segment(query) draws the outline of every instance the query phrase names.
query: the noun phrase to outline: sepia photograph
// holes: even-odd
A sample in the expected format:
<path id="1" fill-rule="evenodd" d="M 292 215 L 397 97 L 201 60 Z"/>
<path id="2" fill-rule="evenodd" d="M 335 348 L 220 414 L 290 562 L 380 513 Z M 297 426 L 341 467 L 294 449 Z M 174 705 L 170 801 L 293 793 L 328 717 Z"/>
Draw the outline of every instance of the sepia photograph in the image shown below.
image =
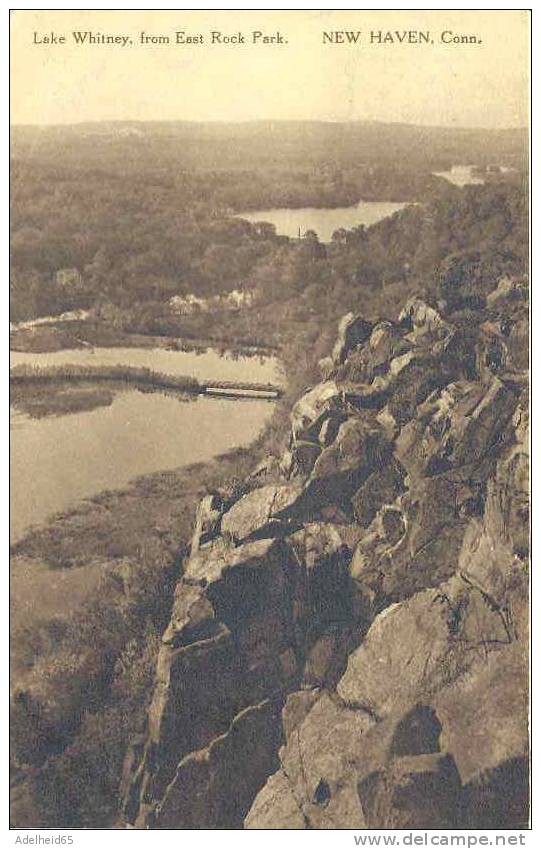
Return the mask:
<path id="1" fill-rule="evenodd" d="M 9 465 L 9 829 L 64 835 L 65 830 L 161 831 L 349 831 L 349 846 L 379 845 L 378 832 L 425 836 L 440 833 L 432 845 L 453 845 L 452 834 L 491 834 L 460 845 L 521 846 L 531 825 L 530 780 L 530 10 L 261 10 L 10 10 Z"/>

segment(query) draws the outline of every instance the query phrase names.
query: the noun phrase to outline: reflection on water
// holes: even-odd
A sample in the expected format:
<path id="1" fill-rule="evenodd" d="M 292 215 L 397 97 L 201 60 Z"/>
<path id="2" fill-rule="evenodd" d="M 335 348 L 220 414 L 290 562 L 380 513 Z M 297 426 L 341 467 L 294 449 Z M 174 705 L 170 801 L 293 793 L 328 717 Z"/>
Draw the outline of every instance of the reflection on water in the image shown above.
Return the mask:
<path id="1" fill-rule="evenodd" d="M 117 394 L 109 405 L 88 410 L 35 418 L 15 407 L 11 407 L 11 530 L 13 539 L 19 538 L 27 528 L 68 507 L 76 501 L 96 494 L 103 490 L 125 486 L 134 477 L 208 459 L 239 446 L 246 446 L 255 439 L 272 413 L 273 403 L 261 400 L 233 400 L 192 396 L 188 403 L 185 398 L 156 392 L 146 393 L 130 388 Z"/>
<path id="2" fill-rule="evenodd" d="M 279 235 L 286 235 L 293 238 L 304 235 L 307 230 L 315 230 L 321 242 L 330 242 L 333 232 L 341 228 L 348 229 L 361 225 L 369 226 L 406 207 L 406 203 L 386 202 L 360 201 L 357 206 L 330 209 L 310 208 L 292 209 L 280 208 L 242 213 L 237 216 L 252 222 L 268 222 L 274 225 Z"/>
<path id="3" fill-rule="evenodd" d="M 146 368 L 172 376 L 180 376 L 187 375 L 206 380 L 213 380 L 279 384 L 283 382 L 283 374 L 277 358 L 265 356 L 246 356 L 230 353 L 223 354 L 211 349 L 203 351 L 176 351 L 159 348 L 138 348 L 124 347 L 99 348 L 66 349 L 57 351 L 35 353 L 14 351 L 10 352 L 10 367 L 22 364 L 44 367 L 67 365 L 100 366 L 112 366 L 116 365 Z"/>
<path id="4" fill-rule="evenodd" d="M 47 382 L 43 384 L 33 384 L 29 393 L 28 386 L 20 385 L 11 388 L 11 402 L 14 408 L 20 413 L 26 413 L 33 418 L 42 418 L 46 416 L 58 416 L 87 411 L 112 404 L 115 396 L 115 390 L 105 386 L 79 386 L 68 383 L 51 383 Z"/>

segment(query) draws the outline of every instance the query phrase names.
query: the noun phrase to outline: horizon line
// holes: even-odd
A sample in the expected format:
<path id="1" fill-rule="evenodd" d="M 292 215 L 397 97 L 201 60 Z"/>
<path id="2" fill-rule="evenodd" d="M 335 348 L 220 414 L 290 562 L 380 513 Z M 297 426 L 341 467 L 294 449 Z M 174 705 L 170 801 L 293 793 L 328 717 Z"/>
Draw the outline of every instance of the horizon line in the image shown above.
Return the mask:
<path id="1" fill-rule="evenodd" d="M 480 125 L 433 124 L 413 123 L 401 121 L 390 121 L 375 119 L 357 119 L 343 120 L 320 118 L 299 119 L 295 118 L 216 119 L 213 118 L 199 119 L 169 118 L 165 119 L 145 118 L 98 118 L 66 122 L 37 123 L 23 122 L 10 122 L 10 128 L 24 128 L 47 129 L 67 127 L 77 127 L 90 124 L 202 124 L 226 125 L 230 124 L 237 125 L 274 123 L 279 124 L 293 124 L 366 125 L 396 126 L 448 130 L 482 130 L 488 132 L 529 131 L 530 124 L 508 125 L 499 127 Z"/>

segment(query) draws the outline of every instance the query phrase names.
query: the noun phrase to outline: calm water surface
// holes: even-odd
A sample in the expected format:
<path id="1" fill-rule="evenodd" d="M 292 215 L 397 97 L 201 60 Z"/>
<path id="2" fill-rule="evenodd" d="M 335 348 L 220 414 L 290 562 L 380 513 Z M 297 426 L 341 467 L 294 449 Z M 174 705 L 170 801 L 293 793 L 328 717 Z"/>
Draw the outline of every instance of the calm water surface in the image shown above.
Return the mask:
<path id="1" fill-rule="evenodd" d="M 472 174 L 472 170 L 473 166 L 466 166 L 458 165 L 452 167 L 449 171 L 439 172 L 435 172 L 435 176 L 443 177 L 450 182 L 460 187 L 467 185 L 481 185 L 484 183 L 484 179 Z"/>
<path id="2" fill-rule="evenodd" d="M 137 476 L 205 460 L 236 447 L 248 445 L 257 437 L 272 412 L 273 404 L 262 400 L 234 400 L 196 396 L 188 400 L 155 392 L 148 393 L 130 389 L 117 394 L 110 405 L 79 413 L 34 418 L 12 407 L 11 412 L 11 532 L 15 540 L 32 524 L 40 523 L 54 513 L 64 510 L 77 501 L 108 489 L 121 487 Z"/>
<path id="3" fill-rule="evenodd" d="M 206 460 L 236 447 L 249 445 L 258 435 L 273 411 L 273 403 L 265 400 L 237 400 L 200 396 L 185 396 L 180 393 L 145 392 L 127 386 L 115 391 L 112 402 L 75 412 L 35 416 L 29 415 L 23 405 L 11 407 L 11 531 L 13 540 L 19 538 L 30 525 L 39 524 L 55 513 L 65 510 L 79 500 L 95 495 L 104 490 L 122 487 L 137 476 Z M 284 380 L 279 363 L 275 358 L 222 356 L 213 350 L 200 354 L 174 351 L 126 348 L 65 351 L 38 354 L 12 353 L 12 364 L 29 363 L 36 365 L 85 364 L 117 364 L 144 366 L 171 374 L 187 374 L 207 379 L 265 381 L 276 383 Z"/>
<path id="4" fill-rule="evenodd" d="M 10 367 L 22 364 L 45 367 L 67 365 L 100 366 L 123 366 L 144 367 L 173 376 L 187 375 L 203 379 L 212 379 L 228 381 L 268 383 L 279 384 L 283 382 L 283 374 L 278 360 L 274 357 L 238 355 L 231 353 L 222 354 L 212 349 L 192 352 L 176 351 L 159 348 L 114 348 L 88 348 L 68 349 L 51 352 L 30 353 L 14 351 L 10 352 Z"/>
<path id="5" fill-rule="evenodd" d="M 292 238 L 298 237 L 300 231 L 301 237 L 308 230 L 315 230 L 321 242 L 330 242 L 333 232 L 341 228 L 348 229 L 361 225 L 369 226 L 404 208 L 408 204 L 402 203 L 362 201 L 356 206 L 331 209 L 311 208 L 292 209 L 280 208 L 242 213 L 237 216 L 252 222 L 264 221 L 275 225 L 278 235 L 286 235 Z"/>

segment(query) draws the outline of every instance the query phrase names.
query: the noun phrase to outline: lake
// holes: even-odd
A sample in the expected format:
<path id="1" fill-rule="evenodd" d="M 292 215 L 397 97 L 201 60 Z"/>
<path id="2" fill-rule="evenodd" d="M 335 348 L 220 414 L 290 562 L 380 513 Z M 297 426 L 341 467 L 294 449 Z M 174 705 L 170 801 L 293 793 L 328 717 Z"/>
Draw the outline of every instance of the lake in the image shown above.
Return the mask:
<path id="1" fill-rule="evenodd" d="M 484 179 L 472 174 L 472 170 L 475 166 L 468 166 L 458 165 L 452 167 L 450 170 L 442 172 L 434 172 L 434 176 L 439 176 L 460 187 L 467 185 L 481 185 L 484 183 Z"/>
<path id="2" fill-rule="evenodd" d="M 23 388 L 23 398 L 19 386 L 11 412 L 11 531 L 13 540 L 18 539 L 31 525 L 41 523 L 52 515 L 104 490 L 122 487 L 135 477 L 209 459 L 234 448 L 249 445 L 259 434 L 272 413 L 274 404 L 264 400 L 232 400 L 214 397 L 184 395 L 178 392 L 143 391 L 124 385 L 109 387 L 101 399 L 95 383 L 74 393 L 77 409 L 67 412 L 71 405 L 57 401 L 70 396 L 70 383 L 59 388 Z M 187 374 L 206 379 L 283 383 L 283 373 L 277 360 L 272 357 L 222 356 L 211 350 L 201 354 L 157 349 L 115 348 L 34 353 L 11 352 L 12 365 L 23 363 L 38 365 L 87 364 L 144 366 L 173 375 Z M 42 393 L 43 401 L 37 415 L 32 406 L 38 392 Z"/>
<path id="3" fill-rule="evenodd" d="M 308 229 L 317 232 L 320 242 L 330 242 L 335 231 L 341 228 L 350 229 L 360 225 L 370 226 L 404 208 L 408 204 L 393 202 L 360 201 L 356 206 L 331 209 L 314 208 L 310 207 L 297 209 L 279 208 L 242 213 L 236 216 L 252 222 L 264 221 L 274 225 L 278 234 L 294 238 L 298 237 L 300 230 L 301 237 Z"/>
<path id="4" fill-rule="evenodd" d="M 212 349 L 192 351 L 178 351 L 161 348 L 143 348 L 121 347 L 101 348 L 85 347 L 81 348 L 38 353 L 10 351 L 10 367 L 25 365 L 47 367 L 67 365 L 88 366 L 112 366 L 116 365 L 150 369 L 173 377 L 187 375 L 203 380 L 214 379 L 221 381 L 229 381 L 280 384 L 284 379 L 278 360 L 271 356 L 252 356 L 230 353 L 221 353 Z"/>

